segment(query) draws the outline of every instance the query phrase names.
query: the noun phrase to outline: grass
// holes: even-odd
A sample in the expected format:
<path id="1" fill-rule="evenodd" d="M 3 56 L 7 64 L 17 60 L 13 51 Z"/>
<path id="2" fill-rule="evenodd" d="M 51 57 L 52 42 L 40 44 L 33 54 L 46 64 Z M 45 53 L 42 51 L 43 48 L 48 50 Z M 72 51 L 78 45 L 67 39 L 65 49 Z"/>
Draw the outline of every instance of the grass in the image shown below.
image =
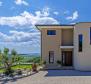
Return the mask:
<path id="1" fill-rule="evenodd" d="M 24 68 L 29 69 L 31 69 L 32 68 L 30 64 L 23 64 L 19 65 L 16 65 L 11 68 L 15 70 L 20 69 L 26 69 Z"/>
<path id="2" fill-rule="evenodd" d="M 12 67 L 13 70 L 22 69 L 31 69 L 32 68 L 30 64 L 22 64 L 13 66 Z M 4 69 L 0 69 L 0 73 L 3 73 L 4 71 Z"/>
<path id="3" fill-rule="evenodd" d="M 4 69 L 0 69 L 0 73 L 3 73 L 4 71 Z"/>

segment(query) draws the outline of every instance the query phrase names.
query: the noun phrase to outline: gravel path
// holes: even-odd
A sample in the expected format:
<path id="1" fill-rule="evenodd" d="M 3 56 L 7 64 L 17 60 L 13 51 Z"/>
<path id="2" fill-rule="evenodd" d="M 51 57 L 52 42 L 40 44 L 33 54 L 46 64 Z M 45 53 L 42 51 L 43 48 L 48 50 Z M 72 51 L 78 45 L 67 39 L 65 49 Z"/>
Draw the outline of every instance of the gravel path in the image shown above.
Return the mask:
<path id="1" fill-rule="evenodd" d="M 15 80 L 7 81 L 1 81 L 0 84 L 91 84 L 91 72 L 83 72 L 72 70 L 49 70 L 47 71 L 41 71 L 35 74 L 28 77 L 23 78 Z"/>

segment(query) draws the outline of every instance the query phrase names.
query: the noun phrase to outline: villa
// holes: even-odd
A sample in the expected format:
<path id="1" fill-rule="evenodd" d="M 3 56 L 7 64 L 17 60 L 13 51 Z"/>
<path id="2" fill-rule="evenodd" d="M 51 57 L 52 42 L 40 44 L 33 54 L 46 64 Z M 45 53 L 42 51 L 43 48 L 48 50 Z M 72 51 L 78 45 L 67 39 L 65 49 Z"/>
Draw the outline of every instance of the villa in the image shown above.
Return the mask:
<path id="1" fill-rule="evenodd" d="M 68 67 L 68 69 L 71 67 L 77 70 L 90 71 L 91 71 L 91 22 L 79 22 L 81 23 L 77 23 L 73 25 L 36 25 L 36 26 L 41 32 L 41 57 L 42 61 L 45 61 L 46 63 L 47 68 L 53 67 L 57 68 L 58 66 L 58 65 L 57 61 L 61 62 L 61 66 L 64 67 Z"/>

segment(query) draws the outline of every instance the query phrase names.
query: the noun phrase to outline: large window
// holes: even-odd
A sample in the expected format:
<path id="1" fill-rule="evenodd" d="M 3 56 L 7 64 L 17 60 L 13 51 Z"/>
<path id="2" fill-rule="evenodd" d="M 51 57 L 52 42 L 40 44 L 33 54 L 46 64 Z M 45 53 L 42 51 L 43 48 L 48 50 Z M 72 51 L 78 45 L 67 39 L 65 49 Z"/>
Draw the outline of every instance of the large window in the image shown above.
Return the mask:
<path id="1" fill-rule="evenodd" d="M 54 51 L 49 51 L 49 63 L 54 63 Z"/>
<path id="2" fill-rule="evenodd" d="M 83 35 L 81 34 L 80 33 L 78 37 L 79 45 L 78 47 L 79 49 L 78 48 L 79 52 L 83 52 L 82 51 L 83 44 L 82 46 L 83 42 Z"/>
<path id="3" fill-rule="evenodd" d="M 56 30 L 47 30 L 47 35 L 56 35 Z"/>
<path id="4" fill-rule="evenodd" d="M 91 26 L 90 28 L 90 45 L 91 43 Z"/>

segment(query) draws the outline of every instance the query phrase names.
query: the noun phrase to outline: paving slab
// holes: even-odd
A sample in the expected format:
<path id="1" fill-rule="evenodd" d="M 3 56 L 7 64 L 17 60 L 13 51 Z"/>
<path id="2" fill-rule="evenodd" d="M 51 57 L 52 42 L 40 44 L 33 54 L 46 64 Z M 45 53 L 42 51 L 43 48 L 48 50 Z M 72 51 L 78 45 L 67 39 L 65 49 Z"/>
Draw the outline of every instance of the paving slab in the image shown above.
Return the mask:
<path id="1" fill-rule="evenodd" d="M 18 79 L 16 79 L 8 81 L 1 81 L 0 84 L 91 84 L 91 72 L 85 72 L 73 70 L 49 70 L 45 71 L 40 71 L 37 73 L 33 75 L 26 77 Z"/>

